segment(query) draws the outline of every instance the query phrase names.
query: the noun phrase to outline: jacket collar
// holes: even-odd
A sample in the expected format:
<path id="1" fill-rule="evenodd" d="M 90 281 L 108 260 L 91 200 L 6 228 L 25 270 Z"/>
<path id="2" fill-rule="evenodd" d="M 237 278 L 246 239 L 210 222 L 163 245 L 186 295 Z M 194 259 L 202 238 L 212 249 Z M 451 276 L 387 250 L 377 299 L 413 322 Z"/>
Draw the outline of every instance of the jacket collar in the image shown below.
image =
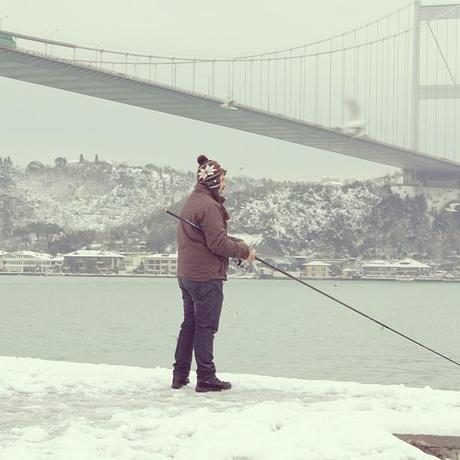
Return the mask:
<path id="1" fill-rule="evenodd" d="M 218 192 L 215 192 L 204 185 L 202 184 L 197 183 L 195 187 L 194 192 L 207 194 L 209 196 L 216 201 L 221 204 L 225 202 L 225 198 L 221 196 Z"/>
<path id="2" fill-rule="evenodd" d="M 213 195 L 212 191 L 209 188 L 202 184 L 197 183 L 194 190 L 195 192 L 204 193 L 212 197 Z"/>

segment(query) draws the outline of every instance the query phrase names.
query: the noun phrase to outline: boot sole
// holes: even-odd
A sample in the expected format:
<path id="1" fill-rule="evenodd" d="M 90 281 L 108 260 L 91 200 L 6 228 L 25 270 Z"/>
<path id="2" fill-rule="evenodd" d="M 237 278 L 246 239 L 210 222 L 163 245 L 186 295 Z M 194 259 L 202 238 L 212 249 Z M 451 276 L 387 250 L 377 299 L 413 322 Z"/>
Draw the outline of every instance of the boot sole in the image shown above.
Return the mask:
<path id="1" fill-rule="evenodd" d="M 196 386 L 195 391 L 201 393 L 210 392 L 214 392 L 227 391 L 231 389 L 231 387 L 229 388 L 219 388 L 221 389 L 215 388 L 199 388 L 197 387 Z"/>

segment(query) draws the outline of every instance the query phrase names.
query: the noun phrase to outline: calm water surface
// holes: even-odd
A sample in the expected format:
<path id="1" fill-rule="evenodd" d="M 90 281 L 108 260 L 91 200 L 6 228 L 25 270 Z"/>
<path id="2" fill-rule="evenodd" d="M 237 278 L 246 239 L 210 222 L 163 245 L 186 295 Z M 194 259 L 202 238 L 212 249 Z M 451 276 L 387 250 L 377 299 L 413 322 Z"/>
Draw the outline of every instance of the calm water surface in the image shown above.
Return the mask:
<path id="1" fill-rule="evenodd" d="M 225 285 L 225 299 L 220 328 L 215 345 L 216 365 L 221 372 L 246 373 L 313 379 L 320 379 L 390 384 L 394 383 L 460 390 L 460 368 L 426 351 L 295 282 L 282 280 L 230 280 Z M 55 360 L 131 365 L 145 367 L 171 367 L 177 334 L 182 315 L 182 308 L 176 279 L 161 279 L 0 276 L 0 355 L 32 357 Z M 424 282 L 312 281 L 313 285 L 450 357 L 460 362 L 460 283 Z"/>

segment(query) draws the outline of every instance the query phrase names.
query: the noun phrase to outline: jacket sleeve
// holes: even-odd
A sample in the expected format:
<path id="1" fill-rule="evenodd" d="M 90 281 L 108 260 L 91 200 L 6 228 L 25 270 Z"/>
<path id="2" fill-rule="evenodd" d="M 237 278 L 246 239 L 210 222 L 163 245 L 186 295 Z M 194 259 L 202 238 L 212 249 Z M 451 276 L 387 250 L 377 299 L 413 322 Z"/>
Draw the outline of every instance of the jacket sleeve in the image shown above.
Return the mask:
<path id="1" fill-rule="evenodd" d="M 205 209 L 201 225 L 206 241 L 206 245 L 210 251 L 219 256 L 246 259 L 250 253 L 250 249 L 244 242 L 233 239 L 227 235 L 226 227 L 224 221 L 223 215 L 218 206 L 211 202 Z"/>

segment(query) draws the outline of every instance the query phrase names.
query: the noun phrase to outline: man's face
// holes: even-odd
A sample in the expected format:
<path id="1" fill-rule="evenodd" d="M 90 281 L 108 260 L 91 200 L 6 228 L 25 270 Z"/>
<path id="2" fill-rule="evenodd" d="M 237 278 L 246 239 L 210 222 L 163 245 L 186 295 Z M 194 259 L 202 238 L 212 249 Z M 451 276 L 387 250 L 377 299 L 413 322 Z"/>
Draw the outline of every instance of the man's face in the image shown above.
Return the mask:
<path id="1" fill-rule="evenodd" d="M 219 192 L 223 192 L 225 188 L 226 184 L 225 183 L 225 175 L 222 175 L 220 179 L 220 183 Z"/>

